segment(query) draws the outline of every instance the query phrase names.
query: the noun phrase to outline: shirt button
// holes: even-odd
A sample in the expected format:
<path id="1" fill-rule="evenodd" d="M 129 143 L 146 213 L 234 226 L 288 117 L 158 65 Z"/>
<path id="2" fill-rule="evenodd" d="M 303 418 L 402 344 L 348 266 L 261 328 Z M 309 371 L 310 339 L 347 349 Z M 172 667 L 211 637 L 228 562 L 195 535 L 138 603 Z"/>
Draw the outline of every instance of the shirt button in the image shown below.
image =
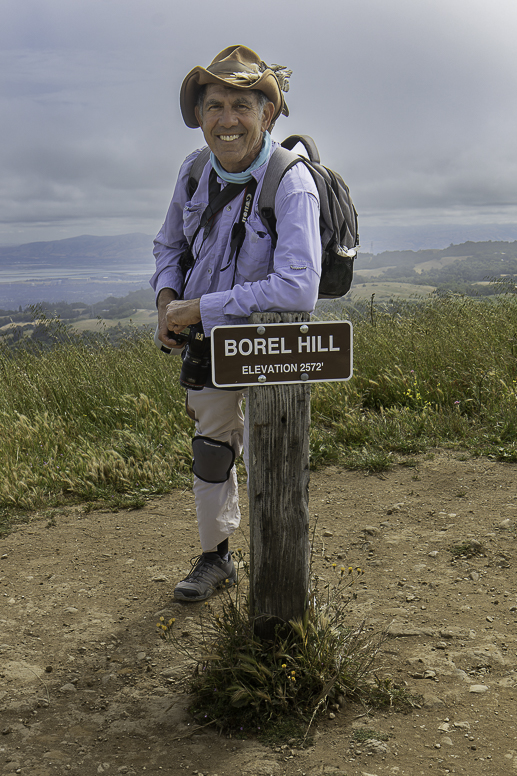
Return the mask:
<path id="1" fill-rule="evenodd" d="M 209 275 L 210 274 L 212 273 L 212 269 L 209 268 L 207 271 Z"/>
<path id="2" fill-rule="evenodd" d="M 227 205 L 226 208 L 227 211 L 231 211 L 232 207 L 231 209 L 231 205 Z"/>

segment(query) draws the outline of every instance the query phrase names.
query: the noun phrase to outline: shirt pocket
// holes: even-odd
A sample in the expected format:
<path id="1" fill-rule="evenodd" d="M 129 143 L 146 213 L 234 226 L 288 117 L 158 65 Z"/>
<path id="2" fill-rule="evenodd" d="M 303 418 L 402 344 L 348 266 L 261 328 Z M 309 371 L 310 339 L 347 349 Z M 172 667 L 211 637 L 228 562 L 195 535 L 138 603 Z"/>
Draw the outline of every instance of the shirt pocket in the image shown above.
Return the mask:
<path id="1" fill-rule="evenodd" d="M 271 236 L 264 230 L 256 230 L 247 223 L 245 224 L 246 234 L 237 261 L 237 275 L 243 281 L 252 282 L 266 278 L 272 267 L 272 249 Z"/>
<path id="2" fill-rule="evenodd" d="M 195 233 L 198 228 L 203 214 L 207 204 L 201 203 L 197 203 L 187 202 L 183 210 L 183 231 L 190 245 Z"/>

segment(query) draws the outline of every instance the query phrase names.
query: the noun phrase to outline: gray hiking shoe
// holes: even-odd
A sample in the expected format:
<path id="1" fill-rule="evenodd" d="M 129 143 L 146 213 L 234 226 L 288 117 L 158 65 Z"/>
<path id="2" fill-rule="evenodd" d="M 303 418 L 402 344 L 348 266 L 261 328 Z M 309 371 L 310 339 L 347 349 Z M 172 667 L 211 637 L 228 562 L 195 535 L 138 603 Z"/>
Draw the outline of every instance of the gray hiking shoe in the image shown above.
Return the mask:
<path id="1" fill-rule="evenodd" d="M 201 555 L 191 560 L 192 570 L 174 589 L 174 599 L 184 601 L 202 601 L 208 599 L 219 587 L 231 587 L 236 582 L 236 573 L 231 554 L 226 562 L 215 553 Z"/>

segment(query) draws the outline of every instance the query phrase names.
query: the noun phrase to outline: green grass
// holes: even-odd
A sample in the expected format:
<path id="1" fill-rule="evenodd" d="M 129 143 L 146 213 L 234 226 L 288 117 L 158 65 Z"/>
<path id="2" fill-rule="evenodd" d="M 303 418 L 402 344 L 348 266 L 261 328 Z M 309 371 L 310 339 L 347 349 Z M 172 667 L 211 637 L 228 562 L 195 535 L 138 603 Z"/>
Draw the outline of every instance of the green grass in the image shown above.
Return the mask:
<path id="1" fill-rule="evenodd" d="M 374 293 L 377 301 L 387 302 L 392 299 L 405 300 L 413 300 L 418 297 L 422 298 L 427 296 L 435 290 L 435 286 L 383 280 L 382 276 L 363 282 L 354 283 L 351 293 L 351 297 L 355 300 L 369 300 Z"/>
<path id="2" fill-rule="evenodd" d="M 413 455 L 437 446 L 468 449 L 471 453 L 489 455 L 499 460 L 517 462 L 517 298 L 509 294 L 490 302 L 455 296 L 430 299 L 421 304 L 403 303 L 388 308 L 384 306 L 365 307 L 362 316 L 355 310 L 354 333 L 354 378 L 347 383 L 317 384 L 312 391 L 313 451 L 315 462 L 331 459 L 352 467 L 362 461 L 363 468 L 378 469 L 380 453 L 384 453 L 387 464 L 401 455 Z"/>
<path id="3" fill-rule="evenodd" d="M 177 379 L 178 360 L 164 357 L 155 347 L 148 333 L 137 332 L 121 347 L 115 348 L 101 335 L 83 343 L 64 329 L 49 322 L 52 332 L 61 342 L 50 349 L 42 347 L 0 351 L 0 446 L 3 464 L 0 480 L 0 507 L 28 510 L 75 500 L 129 505 L 140 502 L 151 493 L 162 493 L 189 481 L 189 453 L 192 424 L 185 415 L 183 407 L 184 396 Z"/>
<path id="4" fill-rule="evenodd" d="M 117 506 L 139 506 L 150 496 L 190 482 L 192 423 L 184 413 L 184 393 L 178 383 L 179 359 L 164 356 L 154 346 L 150 331 L 135 330 L 120 347 L 110 344 L 107 335 L 97 334 L 81 339 L 58 321 L 46 321 L 48 336 L 46 345 L 0 346 L 0 450 L 3 465 L 0 474 L 0 528 L 29 510 L 51 508 L 74 501 Z M 415 456 L 438 446 L 517 463 L 517 297 L 510 294 L 486 301 L 456 296 L 395 304 L 355 306 L 350 314 L 354 327 L 354 377 L 345 383 L 321 383 L 312 385 L 311 464 L 313 468 L 331 463 L 375 473 L 398 463 L 414 461 Z"/>

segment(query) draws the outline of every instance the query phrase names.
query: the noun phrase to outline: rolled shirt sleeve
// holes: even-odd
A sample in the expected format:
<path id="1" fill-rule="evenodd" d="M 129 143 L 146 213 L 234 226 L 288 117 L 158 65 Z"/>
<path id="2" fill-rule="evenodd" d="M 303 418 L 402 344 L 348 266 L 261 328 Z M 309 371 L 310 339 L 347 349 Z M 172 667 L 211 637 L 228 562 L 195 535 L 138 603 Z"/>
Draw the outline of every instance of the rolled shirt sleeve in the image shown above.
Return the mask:
<path id="1" fill-rule="evenodd" d="M 154 253 L 156 265 L 156 270 L 150 281 L 157 298 L 162 288 L 172 288 L 180 297 L 183 287 L 183 274 L 179 267 L 179 260 L 188 243 L 183 230 L 184 209 L 188 199 L 188 182 L 190 170 L 195 159 L 199 153 L 199 149 L 188 156 L 181 166 L 173 195 L 164 223 L 154 241 Z"/>

